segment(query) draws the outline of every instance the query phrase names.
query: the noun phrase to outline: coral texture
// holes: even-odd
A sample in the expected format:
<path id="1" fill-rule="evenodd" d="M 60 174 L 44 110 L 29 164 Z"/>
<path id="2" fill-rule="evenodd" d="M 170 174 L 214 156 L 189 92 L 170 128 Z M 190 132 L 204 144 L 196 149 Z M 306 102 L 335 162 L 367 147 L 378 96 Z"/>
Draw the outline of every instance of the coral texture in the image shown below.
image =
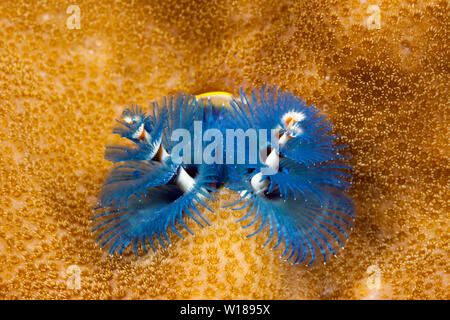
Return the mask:
<path id="1" fill-rule="evenodd" d="M 204 1 L 77 1 L 81 16 L 80 29 L 68 29 L 68 1 L 1 1 L 0 6 L 0 226 L 0 299 L 25 298 L 156 298 L 341 298 L 352 299 L 371 298 L 450 299 L 448 287 L 449 217 L 448 161 L 449 3 L 443 0 L 431 1 L 359 1 L 212 0 Z M 121 259 L 98 249 L 91 233 L 92 209 L 110 165 L 103 157 L 105 143 L 117 143 L 109 132 L 124 106 L 135 102 L 149 112 L 148 103 L 158 97 L 179 92 L 195 94 L 216 90 L 237 94 L 239 88 L 260 87 L 263 83 L 274 84 L 303 98 L 327 114 L 344 143 L 350 146 L 354 176 L 352 190 L 357 217 L 350 239 L 342 251 L 326 265 L 294 266 L 280 261 L 279 252 L 260 247 L 265 237 L 244 238 L 248 232 L 239 228 L 234 212 L 216 207 L 236 197 L 234 193 L 223 191 L 214 207 L 216 215 L 205 214 L 213 226 L 203 229 L 191 225 L 196 235 L 173 241 L 171 249 L 137 259 L 128 250 Z"/>

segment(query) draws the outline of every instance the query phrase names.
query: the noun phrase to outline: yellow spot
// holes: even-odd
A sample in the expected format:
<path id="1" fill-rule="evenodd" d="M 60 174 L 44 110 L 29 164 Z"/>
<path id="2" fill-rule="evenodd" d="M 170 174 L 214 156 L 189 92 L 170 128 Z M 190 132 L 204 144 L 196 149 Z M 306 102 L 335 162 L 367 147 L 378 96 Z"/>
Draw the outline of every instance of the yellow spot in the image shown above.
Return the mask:
<path id="1" fill-rule="evenodd" d="M 204 99 L 210 101 L 213 105 L 220 106 L 229 106 L 229 104 L 233 98 L 232 94 L 231 94 L 227 92 L 215 91 L 217 92 L 209 92 L 197 95 L 196 94 L 196 99 L 199 100 Z"/>

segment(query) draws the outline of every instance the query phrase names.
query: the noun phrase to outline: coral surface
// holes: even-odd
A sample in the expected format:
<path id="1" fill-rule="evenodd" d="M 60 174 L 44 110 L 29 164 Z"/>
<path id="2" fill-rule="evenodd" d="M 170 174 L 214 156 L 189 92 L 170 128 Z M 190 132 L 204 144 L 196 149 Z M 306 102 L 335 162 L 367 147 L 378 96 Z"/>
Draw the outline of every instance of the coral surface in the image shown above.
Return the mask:
<path id="1" fill-rule="evenodd" d="M 156 298 L 280 298 L 358 299 L 367 298 L 450 299 L 448 287 L 449 219 L 448 215 L 449 137 L 449 5 L 448 1 L 393 0 L 345 1 L 224 0 L 190 1 L 76 1 L 80 11 L 80 29 L 72 28 L 75 11 L 67 12 L 69 1 L 1 1 L 0 10 L 0 299 L 87 298 Z M 223 190 L 214 205 L 217 215 L 207 214 L 212 226 L 204 229 L 191 225 L 197 235 L 174 241 L 171 249 L 137 259 L 128 250 L 122 258 L 110 257 L 96 246 L 91 230 L 92 209 L 111 163 L 103 159 L 105 144 L 118 141 L 110 132 L 124 105 L 136 103 L 145 108 L 158 97 L 177 92 L 195 94 L 215 90 L 237 94 L 240 86 L 247 89 L 264 84 L 275 84 L 299 96 L 325 112 L 353 155 L 354 179 L 351 191 L 357 212 L 355 226 L 345 249 L 326 265 L 293 266 L 279 259 L 280 251 L 260 247 L 264 236 L 243 239 L 248 232 L 235 223 L 236 213 L 218 207 L 236 198 L 236 194 Z"/>

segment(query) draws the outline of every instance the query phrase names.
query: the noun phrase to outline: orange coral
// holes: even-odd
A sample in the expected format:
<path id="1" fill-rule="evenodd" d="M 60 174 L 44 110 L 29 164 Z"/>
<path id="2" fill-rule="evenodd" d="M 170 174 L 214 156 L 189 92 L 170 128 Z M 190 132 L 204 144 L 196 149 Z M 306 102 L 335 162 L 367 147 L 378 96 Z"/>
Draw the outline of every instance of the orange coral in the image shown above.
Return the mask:
<path id="1" fill-rule="evenodd" d="M 307 1 L 292 3 L 288 1 L 171 1 L 124 1 L 112 4 L 96 1 L 78 1 L 81 14 L 81 29 L 67 29 L 66 24 L 68 3 L 61 1 L 44 1 L 37 6 L 31 2 L 7 1 L 0 3 L 0 139 L 2 147 L 0 158 L 0 298 L 416 298 L 449 299 L 448 280 L 448 111 L 448 1 Z M 318 265 L 309 268 L 288 265 L 279 260 L 278 252 L 259 247 L 261 237 L 243 239 L 246 233 L 234 224 L 235 216 L 228 210 L 218 210 L 217 216 L 209 215 L 213 227 L 196 229 L 197 235 L 175 243 L 169 250 L 137 259 L 130 255 L 110 258 L 96 247 L 90 231 L 91 210 L 109 165 L 103 158 L 104 145 L 109 139 L 113 121 L 125 104 L 136 103 L 143 105 L 160 96 L 180 91 L 196 94 L 216 89 L 236 93 L 240 85 L 246 88 L 260 86 L 264 81 L 292 91 L 326 112 L 352 153 L 355 172 L 353 192 L 358 214 L 355 227 L 345 250 L 326 266 Z M 368 5 L 377 5 L 380 10 L 380 29 L 367 27 Z M 227 202 L 233 194 L 222 191 L 218 205 Z M 80 285 L 67 282 L 78 272 Z"/>

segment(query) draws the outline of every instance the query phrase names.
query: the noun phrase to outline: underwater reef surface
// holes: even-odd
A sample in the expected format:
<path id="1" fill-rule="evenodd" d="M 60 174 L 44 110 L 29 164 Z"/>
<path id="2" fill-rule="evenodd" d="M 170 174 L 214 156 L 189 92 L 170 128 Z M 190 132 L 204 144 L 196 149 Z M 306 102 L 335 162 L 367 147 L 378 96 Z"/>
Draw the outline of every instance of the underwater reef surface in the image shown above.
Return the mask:
<path id="1" fill-rule="evenodd" d="M 44 1 L 40 2 L 4 1 L 0 3 L 0 246 L 0 299 L 44 299 L 54 298 L 77 299 L 257 298 L 300 299 L 449 299 L 448 281 L 449 219 L 448 159 L 449 9 L 448 1 L 181 1 L 124 1 L 120 2 L 76 1 L 80 11 L 80 29 L 69 28 L 68 1 Z M 96 245 L 92 233 L 92 208 L 110 165 L 103 157 L 105 144 L 118 141 L 110 132 L 124 105 L 137 103 L 145 109 L 157 97 L 179 92 L 195 94 L 216 90 L 237 94 L 241 86 L 247 90 L 265 83 L 293 92 L 326 113 L 353 155 L 354 179 L 351 191 L 357 214 L 354 228 L 344 250 L 325 265 L 294 266 L 279 259 L 280 251 L 262 248 L 263 234 L 245 240 L 250 231 L 233 222 L 243 214 L 219 207 L 236 199 L 236 194 L 222 189 L 212 206 L 217 215 L 204 213 L 212 225 L 203 229 L 186 220 L 196 236 L 186 236 L 184 241 L 172 235 L 170 249 L 138 258 L 128 249 L 122 258 L 109 256 Z"/>

